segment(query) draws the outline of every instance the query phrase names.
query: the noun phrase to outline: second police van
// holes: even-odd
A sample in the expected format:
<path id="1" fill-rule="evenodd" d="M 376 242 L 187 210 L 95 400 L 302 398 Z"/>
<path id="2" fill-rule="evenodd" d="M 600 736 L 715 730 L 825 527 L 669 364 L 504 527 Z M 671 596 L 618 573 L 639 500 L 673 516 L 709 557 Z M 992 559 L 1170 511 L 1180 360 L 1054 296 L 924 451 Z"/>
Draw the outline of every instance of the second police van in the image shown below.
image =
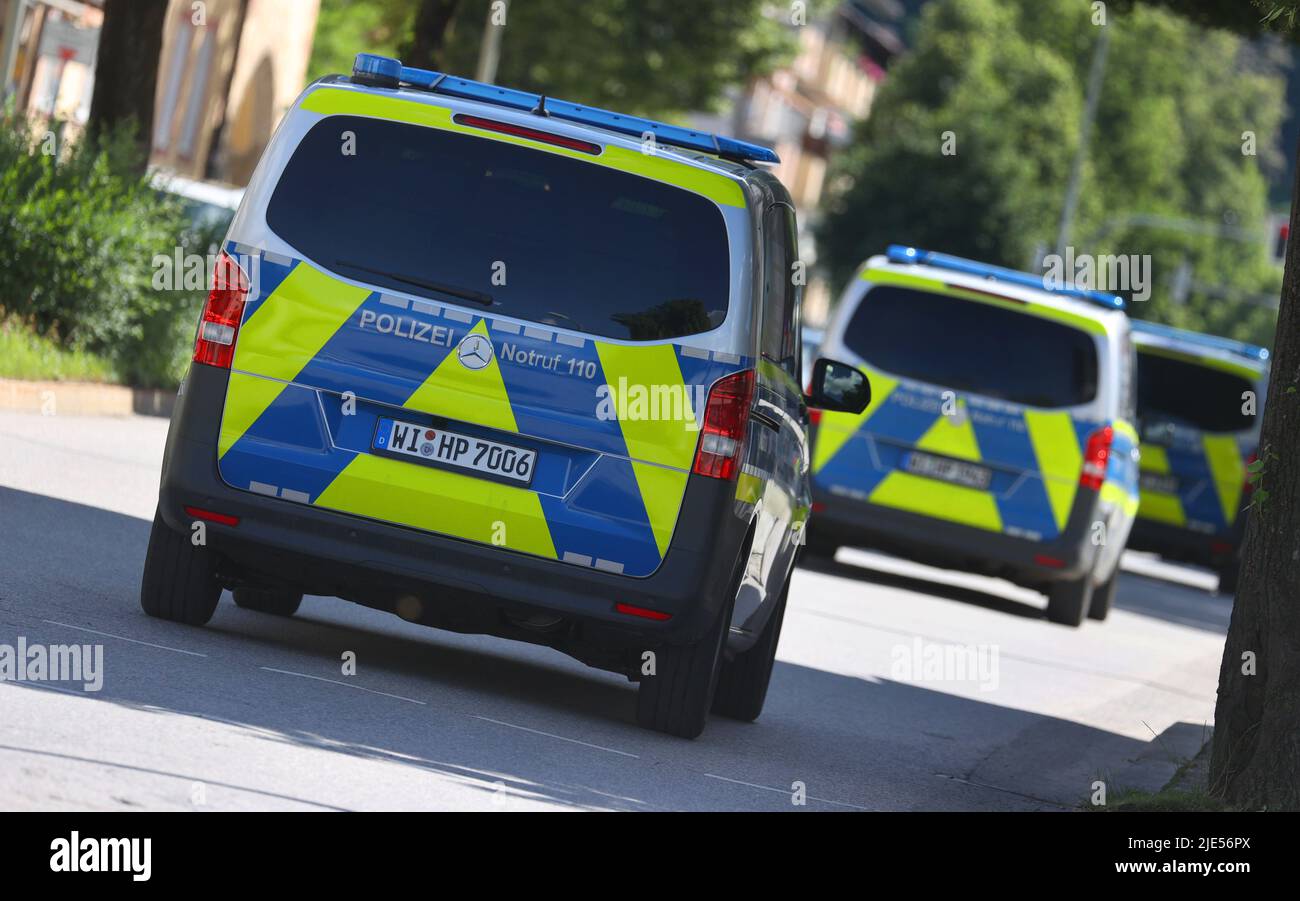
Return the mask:
<path id="1" fill-rule="evenodd" d="M 637 720 L 649 728 L 691 738 L 700 733 L 710 712 L 751 720 L 762 710 L 781 626 L 789 577 L 810 510 L 808 406 L 861 411 L 871 389 L 857 369 L 818 360 L 809 397 L 803 394 L 795 215 L 788 193 L 759 163 L 777 159 L 767 148 L 400 65 L 396 59 L 361 54 L 351 77 L 332 76 L 311 84 L 288 112 L 260 162 L 231 226 L 169 432 L 141 593 L 147 614 L 192 624 L 208 622 L 225 587 L 244 608 L 289 616 L 305 594 L 338 596 L 432 626 L 547 645 L 638 682 Z"/>
<path id="2" fill-rule="evenodd" d="M 1136 320 L 1133 325 L 1138 361 L 1137 415 L 1141 441 L 1140 506 L 1131 541 L 1133 547 L 1157 552 L 1168 558 L 1208 566 L 1219 575 L 1219 591 L 1228 594 L 1235 592 L 1248 497 L 1247 466 L 1257 452 L 1268 374 L 1268 350 L 1259 346 Z"/>
<path id="3" fill-rule="evenodd" d="M 999 576 L 1045 592 L 1049 620 L 1077 627 L 1087 617 L 1105 619 L 1114 596 L 1118 563 L 1138 506 L 1138 441 L 1134 427 L 1135 373 L 1129 321 L 1118 296 L 1074 289 L 1047 290 L 1041 277 L 932 252 L 895 246 L 866 262 L 845 292 L 828 327 L 822 353 L 858 365 L 872 383 L 872 400 L 862 414 L 823 413 L 816 428 L 812 462 L 814 503 L 807 550 L 830 555 L 841 545 L 871 546 L 939 565 Z"/>

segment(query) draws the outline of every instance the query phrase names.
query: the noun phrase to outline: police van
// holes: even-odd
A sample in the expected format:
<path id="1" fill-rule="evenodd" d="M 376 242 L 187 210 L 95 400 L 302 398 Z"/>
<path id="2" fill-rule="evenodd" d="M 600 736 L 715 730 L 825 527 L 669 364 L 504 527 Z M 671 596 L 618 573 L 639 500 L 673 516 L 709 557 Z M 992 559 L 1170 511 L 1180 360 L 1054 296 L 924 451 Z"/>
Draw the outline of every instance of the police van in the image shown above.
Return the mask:
<path id="1" fill-rule="evenodd" d="M 1230 594 L 1236 589 L 1239 550 L 1248 500 L 1246 466 L 1257 451 L 1268 371 L 1269 351 L 1258 346 L 1142 321 L 1132 322 L 1138 362 L 1137 421 L 1141 440 L 1140 503 L 1131 541 L 1133 547 L 1160 553 L 1167 558 L 1204 565 L 1218 572 L 1220 592 Z"/>
<path id="2" fill-rule="evenodd" d="M 636 717 L 645 727 L 694 738 L 710 712 L 751 720 L 762 710 L 782 620 L 789 575 L 810 509 L 807 408 L 863 409 L 870 386 L 854 369 L 819 360 L 811 396 L 802 393 L 795 215 L 787 191 L 757 163 L 777 161 L 768 148 L 409 67 L 394 59 L 361 54 L 351 77 L 330 76 L 310 85 L 288 112 L 260 162 L 231 226 L 197 330 L 193 356 L 171 424 L 140 596 L 147 614 L 192 624 L 208 622 L 225 587 L 245 609 L 290 616 L 305 594 L 336 596 L 440 628 L 540 643 L 640 682 Z"/>
<path id="3" fill-rule="evenodd" d="M 1129 324 L 1120 297 L 1065 286 L 1049 291 L 1041 277 L 915 248 L 891 246 L 886 255 L 869 258 L 845 291 L 829 325 L 822 353 L 854 364 L 870 377 L 873 399 L 862 413 L 825 412 L 816 428 L 812 463 L 814 502 L 808 549 L 824 556 L 844 545 L 870 546 L 938 565 L 995 575 L 1047 593 L 1049 620 L 1078 627 L 1085 617 L 1105 619 L 1114 595 L 1118 563 L 1138 504 L 1138 449 L 1134 426 L 1134 365 Z"/>

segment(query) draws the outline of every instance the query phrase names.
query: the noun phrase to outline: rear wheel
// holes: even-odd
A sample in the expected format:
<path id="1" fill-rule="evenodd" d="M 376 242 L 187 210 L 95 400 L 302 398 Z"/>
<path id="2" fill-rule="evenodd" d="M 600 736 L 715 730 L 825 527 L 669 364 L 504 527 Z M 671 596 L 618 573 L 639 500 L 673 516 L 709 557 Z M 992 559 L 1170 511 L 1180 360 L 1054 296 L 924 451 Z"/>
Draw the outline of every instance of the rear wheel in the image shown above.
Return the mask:
<path id="1" fill-rule="evenodd" d="M 209 621 L 219 600 L 221 589 L 215 578 L 213 554 L 205 547 L 195 547 L 188 535 L 172 531 L 156 511 L 151 531 L 142 579 L 140 599 L 142 609 L 151 616 L 192 625 L 203 625 Z"/>
<path id="2" fill-rule="evenodd" d="M 1048 592 L 1048 603 L 1046 615 L 1050 622 L 1076 627 L 1080 626 L 1088 612 L 1093 591 L 1090 575 L 1086 574 L 1077 580 L 1052 582 Z"/>
<path id="3" fill-rule="evenodd" d="M 235 603 L 241 608 L 281 616 L 292 616 L 298 609 L 303 596 L 301 592 L 293 592 L 288 590 L 249 588 L 237 588 L 232 592 Z"/>
<path id="4" fill-rule="evenodd" d="M 654 674 L 644 676 L 640 684 L 637 700 L 637 721 L 641 727 L 693 740 L 703 731 L 715 692 L 723 643 L 730 624 L 732 601 L 729 597 L 706 634 L 700 640 L 688 645 L 664 645 L 654 651 Z"/>
<path id="5" fill-rule="evenodd" d="M 719 715 L 744 721 L 752 721 L 760 715 L 764 705 L 782 625 L 791 579 L 787 576 L 786 582 L 764 629 L 754 646 L 729 661 L 722 661 L 712 712 Z"/>
<path id="6" fill-rule="evenodd" d="M 1087 617 L 1094 620 L 1103 621 L 1107 618 L 1110 609 L 1117 589 L 1118 575 L 1118 566 L 1107 581 L 1093 590 L 1092 598 L 1087 610 Z"/>

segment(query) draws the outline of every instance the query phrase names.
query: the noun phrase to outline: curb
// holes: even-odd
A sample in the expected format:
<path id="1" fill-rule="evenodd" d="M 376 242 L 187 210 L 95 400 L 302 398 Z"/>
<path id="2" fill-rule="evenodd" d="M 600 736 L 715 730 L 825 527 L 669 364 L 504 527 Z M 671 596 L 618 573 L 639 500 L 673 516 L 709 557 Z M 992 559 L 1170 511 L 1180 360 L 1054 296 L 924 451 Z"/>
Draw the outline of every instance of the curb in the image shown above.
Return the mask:
<path id="1" fill-rule="evenodd" d="M 0 378 L 0 410 L 32 413 L 46 415 L 113 416 L 142 415 L 170 417 L 176 401 L 176 391 L 161 389 L 143 389 L 97 383 L 53 381 L 27 381 Z"/>

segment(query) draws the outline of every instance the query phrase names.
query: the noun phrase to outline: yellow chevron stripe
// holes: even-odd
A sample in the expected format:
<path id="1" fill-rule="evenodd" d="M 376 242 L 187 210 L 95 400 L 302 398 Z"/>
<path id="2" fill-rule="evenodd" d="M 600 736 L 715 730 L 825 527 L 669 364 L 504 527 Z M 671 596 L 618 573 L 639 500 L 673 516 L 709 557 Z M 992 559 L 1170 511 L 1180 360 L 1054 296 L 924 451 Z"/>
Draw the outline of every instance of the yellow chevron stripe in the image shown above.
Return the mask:
<path id="1" fill-rule="evenodd" d="M 721 205 L 744 208 L 744 194 L 739 183 L 725 176 L 663 156 L 653 155 L 616 146 L 605 146 L 601 154 L 595 156 L 545 143 L 454 123 L 450 109 L 420 102 L 344 89 L 321 88 L 310 94 L 301 105 L 302 109 L 323 114 L 359 115 L 409 123 L 518 145 L 630 173 L 686 189 L 706 197 Z"/>
<path id="2" fill-rule="evenodd" d="M 622 385 L 629 386 L 629 392 L 668 388 L 670 394 L 680 391 L 682 419 L 676 421 L 652 417 L 648 406 L 644 416 L 620 415 L 618 422 L 631 458 L 639 492 L 661 556 L 665 554 L 676 523 L 699 436 L 688 392 L 672 345 L 623 345 L 596 341 L 595 345 L 607 383 L 616 390 Z"/>
<path id="3" fill-rule="evenodd" d="M 991 531 L 1002 532 L 1002 523 L 995 499 L 991 493 L 948 483 L 900 471 L 892 471 L 869 495 L 870 502 Z"/>
<path id="4" fill-rule="evenodd" d="M 316 506 L 416 528 L 550 558 L 557 556 L 538 495 L 529 489 L 495 483 L 471 476 L 363 453 L 357 455 L 314 502 Z"/>
<path id="5" fill-rule="evenodd" d="M 407 408 L 516 433 L 518 428 L 495 353 L 487 366 L 479 370 L 471 370 L 460 363 L 457 353 L 453 349 L 403 405 Z M 468 334 L 488 335 L 486 320 L 480 319 Z"/>
<path id="6" fill-rule="evenodd" d="M 1237 515 L 1245 478 L 1245 465 L 1236 438 L 1231 435 L 1207 434 L 1202 436 L 1203 447 L 1227 525 L 1232 525 Z"/>
<path id="7" fill-rule="evenodd" d="M 247 430 L 277 397 L 285 382 L 291 381 L 350 317 L 371 292 L 367 289 L 349 285 L 316 269 L 304 262 L 299 262 L 251 318 L 239 329 L 219 441 L 219 454 L 223 455 Z M 240 373 L 263 376 L 279 382 L 254 381 L 239 377 Z"/>
<path id="8" fill-rule="evenodd" d="M 1058 529 L 1063 530 L 1069 517 L 1077 489 L 1083 460 L 1076 433 L 1070 415 L 1065 412 L 1050 412 L 1035 410 L 1026 410 L 1024 415 L 1031 442 Z"/>
<path id="9" fill-rule="evenodd" d="M 940 415 L 933 425 L 922 435 L 915 445 L 917 449 L 977 462 L 982 460 L 973 426 L 968 416 L 956 417 Z M 965 409 L 965 400 L 958 400 L 959 408 Z"/>

